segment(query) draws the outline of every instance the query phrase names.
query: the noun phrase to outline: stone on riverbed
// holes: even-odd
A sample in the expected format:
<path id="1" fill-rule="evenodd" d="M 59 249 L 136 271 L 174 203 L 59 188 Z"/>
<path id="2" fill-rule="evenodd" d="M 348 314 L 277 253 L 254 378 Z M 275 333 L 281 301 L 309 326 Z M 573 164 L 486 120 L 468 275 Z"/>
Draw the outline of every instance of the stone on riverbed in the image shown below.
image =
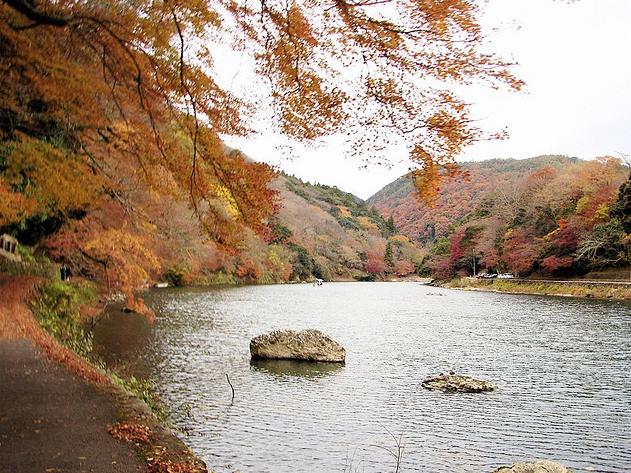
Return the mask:
<path id="1" fill-rule="evenodd" d="M 278 330 L 252 338 L 250 344 L 250 350 L 252 358 L 259 359 L 279 359 L 345 363 L 345 349 L 338 343 L 322 332 L 312 329 L 299 331 L 289 330 Z"/>
<path id="2" fill-rule="evenodd" d="M 497 469 L 492 473 L 572 473 L 572 470 L 568 469 L 562 464 L 546 460 L 539 460 L 534 462 L 518 463 L 514 464 L 510 467 L 506 466 Z"/>
<path id="3" fill-rule="evenodd" d="M 431 376 L 425 379 L 422 383 L 423 387 L 430 390 L 440 390 L 448 392 L 463 392 L 474 393 L 492 391 L 496 389 L 496 386 L 492 383 L 476 379 L 471 377 L 453 374 L 441 374 L 436 376 Z"/>

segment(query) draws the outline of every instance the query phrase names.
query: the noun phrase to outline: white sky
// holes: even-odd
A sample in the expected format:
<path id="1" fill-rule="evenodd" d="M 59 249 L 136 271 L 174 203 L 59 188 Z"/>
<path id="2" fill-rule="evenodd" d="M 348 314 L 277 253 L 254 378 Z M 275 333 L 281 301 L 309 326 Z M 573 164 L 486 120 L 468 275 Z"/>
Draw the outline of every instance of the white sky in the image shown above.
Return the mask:
<path id="1" fill-rule="evenodd" d="M 485 3 L 482 22 L 494 50 L 504 58 L 519 63 L 513 70 L 518 77 L 526 81 L 526 91 L 519 93 L 496 91 L 478 86 L 470 87 L 464 98 L 474 103 L 473 114 L 483 128 L 491 131 L 507 128 L 510 136 L 507 140 L 478 143 L 464 152 L 460 160 L 480 160 L 494 158 L 525 158 L 543 154 L 564 154 L 588 159 L 607 154 L 631 153 L 631 0 L 581 0 L 574 2 L 547 0 L 490 0 Z M 257 160 L 267 162 L 308 181 L 336 186 L 366 199 L 384 186 L 406 172 L 410 165 L 401 149 L 394 149 L 389 153 L 393 167 L 371 166 L 364 168 L 359 158 L 344 158 L 344 142 L 332 138 L 318 148 L 300 148 L 296 156 L 285 156 L 277 147 L 284 143 L 281 138 L 270 133 L 243 139 L 226 141 Z"/>

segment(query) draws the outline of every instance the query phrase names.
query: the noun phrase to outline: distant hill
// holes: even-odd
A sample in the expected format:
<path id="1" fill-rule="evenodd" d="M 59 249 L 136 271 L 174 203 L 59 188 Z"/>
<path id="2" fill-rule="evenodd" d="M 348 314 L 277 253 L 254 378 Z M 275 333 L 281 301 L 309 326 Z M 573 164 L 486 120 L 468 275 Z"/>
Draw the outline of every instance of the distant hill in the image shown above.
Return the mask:
<path id="1" fill-rule="evenodd" d="M 494 272 L 510 271 L 523 276 L 534 274 L 541 276 L 576 276 L 590 272 L 631 265 L 631 239 L 625 226 L 629 184 L 622 186 L 630 172 L 618 159 L 607 157 L 586 161 L 564 156 L 548 155 L 520 160 L 493 160 L 461 164 L 468 178 L 446 179 L 433 208 L 419 201 L 410 177 L 403 177 L 387 185 L 367 201 L 368 206 L 375 206 L 384 217 L 391 217 L 397 228 L 411 239 L 425 246 L 429 253 L 422 265 L 424 271 L 440 278 L 449 278 L 456 274 L 467 275 L 482 270 Z"/>
<path id="2" fill-rule="evenodd" d="M 411 178 L 404 176 L 387 185 L 367 200 L 367 205 L 376 207 L 381 214 L 387 217 L 392 216 L 398 229 L 413 240 L 426 244 L 449 232 L 459 221 L 475 209 L 486 194 L 499 188 L 509 188 L 521 176 L 527 175 L 543 167 L 558 169 L 582 163 L 578 158 L 557 155 L 546 155 L 525 159 L 495 159 L 478 162 L 463 162 L 461 168 L 469 172 L 469 179 L 456 178 L 444 180 L 443 185 L 437 199 L 435 207 L 430 207 L 420 202 L 415 191 Z"/>
<path id="3" fill-rule="evenodd" d="M 330 186 L 306 183 L 293 176 L 281 175 L 271 187 L 280 192 L 282 206 L 277 217 L 281 234 L 285 232 L 288 236 L 283 241 L 305 261 L 308 267 L 300 277 L 307 278 L 307 271 L 325 279 L 369 279 L 390 273 L 403 276 L 415 271 L 422 258 L 422 250 L 403 235 L 398 235 L 392 220 L 386 221 L 374 207 L 370 207 L 360 198 Z"/>

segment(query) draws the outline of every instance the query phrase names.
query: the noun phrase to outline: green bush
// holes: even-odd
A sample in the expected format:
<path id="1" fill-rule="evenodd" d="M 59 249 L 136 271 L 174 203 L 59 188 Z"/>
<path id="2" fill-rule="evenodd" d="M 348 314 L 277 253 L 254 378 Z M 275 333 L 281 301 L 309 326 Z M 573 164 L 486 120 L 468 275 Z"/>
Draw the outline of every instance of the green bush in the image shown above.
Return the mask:
<path id="1" fill-rule="evenodd" d="M 31 303 L 33 312 L 41 326 L 64 345 L 84 358 L 88 357 L 92 349 L 92 335 L 81 326 L 79 308 L 84 304 L 88 303 L 96 298 L 96 292 L 90 284 L 84 282 L 73 284 L 57 281 L 40 288 L 38 297 Z"/>

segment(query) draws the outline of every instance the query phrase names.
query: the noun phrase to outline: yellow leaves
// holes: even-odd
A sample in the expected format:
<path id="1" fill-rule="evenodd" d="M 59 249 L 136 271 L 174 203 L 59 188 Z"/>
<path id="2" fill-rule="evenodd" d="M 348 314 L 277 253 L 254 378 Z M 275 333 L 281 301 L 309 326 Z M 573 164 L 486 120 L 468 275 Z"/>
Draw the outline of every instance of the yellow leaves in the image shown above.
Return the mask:
<path id="1" fill-rule="evenodd" d="M 578 214 L 582 214 L 588 206 L 590 203 L 590 198 L 587 196 L 583 196 L 577 201 L 576 206 L 575 213 Z"/>
<path id="2" fill-rule="evenodd" d="M 434 205 L 439 189 L 440 178 L 441 179 L 439 166 L 428 152 L 420 146 L 416 145 L 412 152 L 412 159 L 421 165 L 420 169 L 413 171 L 412 176 L 414 184 L 419 193 L 419 196 L 421 200 L 431 206 Z"/>
<path id="3" fill-rule="evenodd" d="M 24 218 L 34 213 L 36 206 L 34 199 L 25 197 L 23 194 L 11 190 L 9 185 L 1 175 L 0 178 L 0 227 L 6 225 L 18 222 Z"/>
<path id="4" fill-rule="evenodd" d="M 352 216 L 352 215 L 348 207 L 344 206 L 338 206 L 338 207 L 340 211 L 340 216 L 348 218 Z"/>
<path id="5" fill-rule="evenodd" d="M 235 200 L 233 195 L 227 187 L 220 184 L 215 184 L 211 187 L 213 192 L 222 203 L 229 217 L 233 220 L 237 220 L 241 215 L 241 213 Z"/>
<path id="6" fill-rule="evenodd" d="M 285 134 L 300 140 L 313 140 L 335 133 L 351 137 L 356 154 L 367 160 L 385 161 L 383 149 L 391 144 L 404 145 L 420 168 L 412 174 L 424 200 L 435 198 L 443 171 L 453 175 L 453 161 L 462 148 L 483 136 L 467 116 L 468 106 L 440 88 L 445 79 L 462 83 L 476 79 L 515 87 L 518 83 L 503 60 L 481 52 L 477 5 L 473 0 L 394 0 L 385 6 L 379 2 L 306 0 L 257 2 L 188 0 L 173 2 L 125 2 L 106 0 L 99 2 L 61 2 L 65 13 L 78 20 L 67 28 L 39 27 L 17 32 L 6 25 L 26 23 L 27 19 L 4 3 L 0 9 L 0 41 L 3 45 L 0 66 L 9 73 L 0 78 L 3 106 L 19 121 L 15 129 L 32 129 L 35 136 L 63 136 L 108 173 L 106 188 L 116 194 L 123 173 L 145 178 L 154 188 L 188 199 L 211 236 L 226 244 L 243 223 L 261 231 L 262 223 L 275 209 L 274 196 L 266 188 L 273 174 L 270 169 L 233 158 L 221 145 L 217 134 L 246 134 L 249 130 L 241 117 L 252 110 L 266 110 L 270 104 L 254 102 L 260 95 L 237 97 L 217 82 L 211 41 L 236 45 L 256 62 L 258 75 L 269 82 L 274 124 Z M 22 183 L 20 166 L 0 187 L 0 193 L 14 192 L 14 186 L 23 186 L 24 198 L 42 208 L 88 207 L 100 185 L 83 159 L 42 144 L 29 144 L 16 162 L 25 163 L 28 180 Z M 27 212 L 27 200 L 3 209 L 2 218 L 17 218 Z M 37 6 L 46 9 L 52 2 L 38 2 Z M 40 104 L 37 114 L 30 109 L 33 103 Z M 260 122 L 268 129 L 270 116 Z"/>
<path id="7" fill-rule="evenodd" d="M 372 221 L 369 217 L 363 216 L 357 216 L 357 220 L 363 229 L 375 235 L 381 235 L 381 232 L 377 224 Z"/>
<path id="8" fill-rule="evenodd" d="M 119 289 L 131 296 L 133 290 L 147 283 L 150 279 L 150 273 L 160 270 L 160 263 L 149 247 L 147 239 L 140 235 L 130 232 L 127 227 L 116 229 L 94 229 L 90 238 L 82 244 L 82 250 L 94 259 L 102 262 L 105 267 L 106 278 L 115 282 Z"/>
<path id="9" fill-rule="evenodd" d="M 10 192 L 11 196 L 8 196 L 14 210 L 11 220 L 19 219 L 38 213 L 85 209 L 97 199 L 102 181 L 80 157 L 68 151 L 56 147 L 46 142 L 27 137 L 20 137 L 19 141 L 7 144 L 4 162 L 5 168 L 0 179 L 0 192 Z M 11 215 L 6 209 L 1 215 Z"/>
<path id="10" fill-rule="evenodd" d="M 598 220 L 605 220 L 609 218 L 610 210 L 610 208 L 608 204 L 602 203 L 597 208 L 594 214 L 594 218 Z"/>
<path id="11" fill-rule="evenodd" d="M 410 239 L 406 236 L 404 235 L 398 234 L 389 238 L 390 241 L 397 244 L 409 244 L 411 243 Z"/>

